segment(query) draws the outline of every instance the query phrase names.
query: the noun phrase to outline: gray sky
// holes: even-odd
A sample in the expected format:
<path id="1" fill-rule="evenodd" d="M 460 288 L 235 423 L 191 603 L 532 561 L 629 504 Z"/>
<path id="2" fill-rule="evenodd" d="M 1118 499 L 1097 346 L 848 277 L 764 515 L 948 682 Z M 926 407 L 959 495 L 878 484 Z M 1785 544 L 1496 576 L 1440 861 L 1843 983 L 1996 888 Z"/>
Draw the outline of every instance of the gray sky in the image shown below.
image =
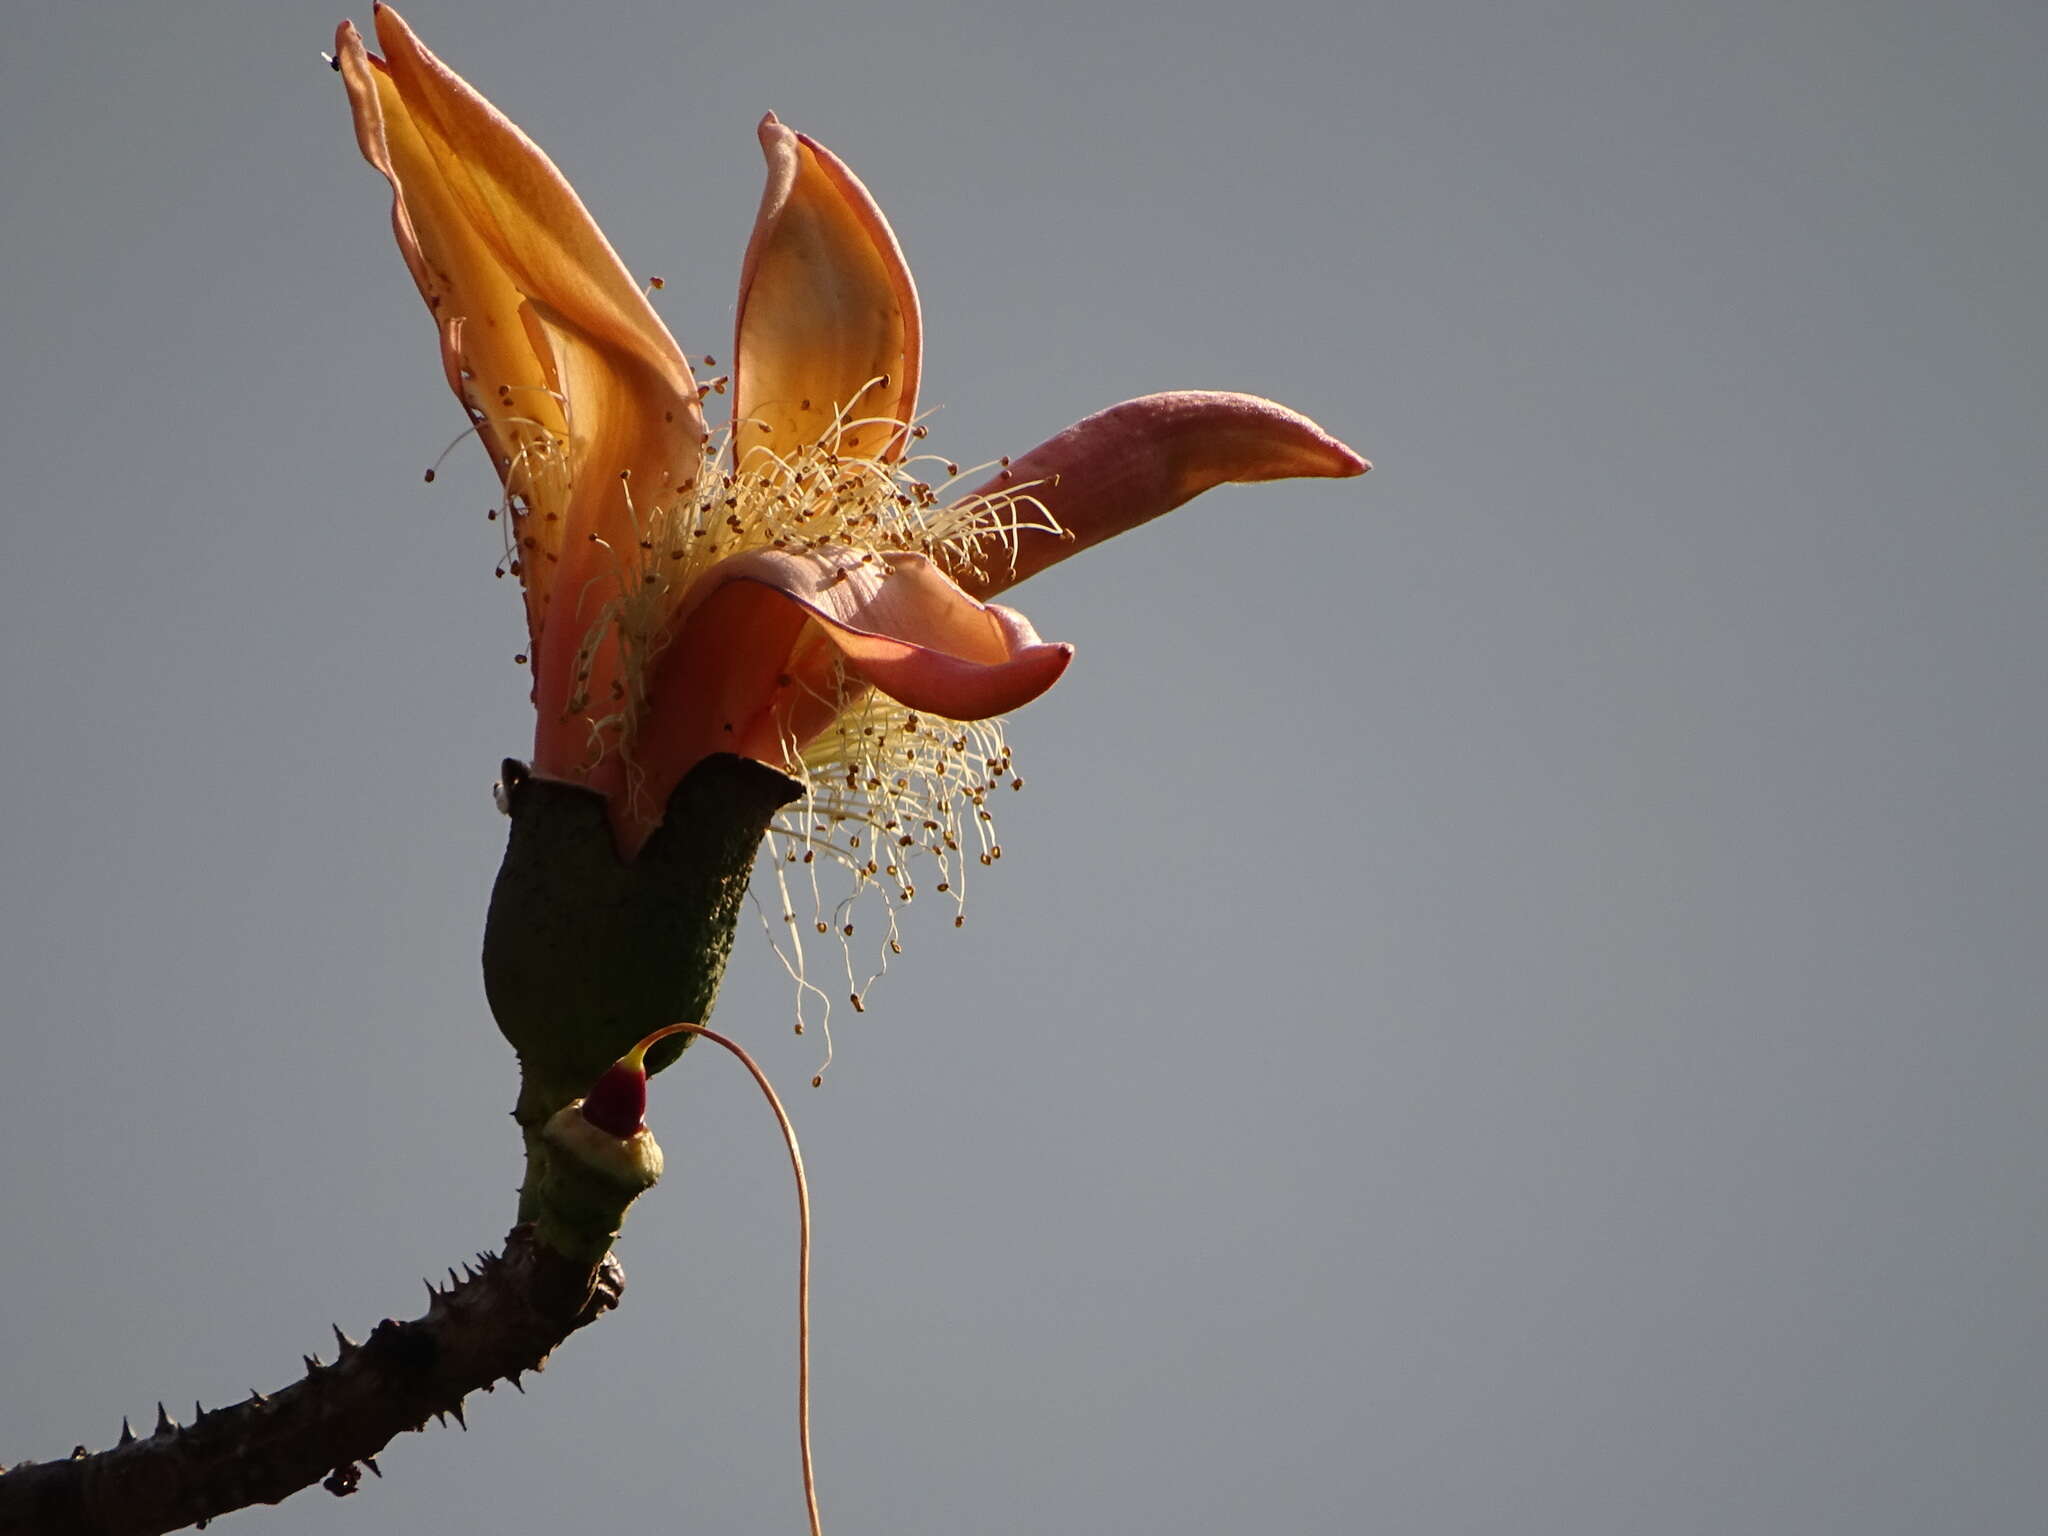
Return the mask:
<path id="1" fill-rule="evenodd" d="M 888 210 L 923 294 L 933 448 L 967 462 L 1023 450 L 1089 410 L 1160 387 L 1248 388 L 1306 410 L 1377 463 L 1365 480 L 1223 491 L 1019 590 L 1016 603 L 1078 660 L 1010 729 L 1026 777 L 961 931 L 924 905 L 819 1092 L 786 979 L 750 918 L 720 1010 L 792 1098 L 818 1200 L 818 1459 L 828 1530 L 854 1532 L 1910 1533 L 2030 1531 L 2048 1497 L 2044 721 L 2043 262 L 2048 12 L 2019 3 L 1204 5 L 413 3 L 413 25 L 559 160 L 691 353 L 729 353 L 732 293 L 761 174 L 752 125 L 770 107 L 844 156 Z M 0 61 L 0 463 L 0 972 L 9 983 L 0 1080 L 0 1461 L 43 1456 L 290 1379 L 327 1330 L 418 1311 L 421 1276 L 501 1238 L 518 1176 L 511 1063 L 482 1006 L 477 941 L 505 830 L 488 797 L 498 758 L 530 746 L 514 592 L 494 580 L 488 467 L 466 444 L 432 487 L 420 475 L 462 425 L 333 77 L 319 64 L 337 13 L 300 4 L 74 5 L 15 0 Z M 626 1309 L 567 1348 L 530 1396 L 480 1399 L 470 1432 L 403 1438 L 355 1500 L 310 1493 L 235 1530 L 550 1531 L 577 1517 L 704 1532 L 796 1530 L 790 1193 L 771 1122 L 738 1068 L 706 1055 L 659 1082 L 652 1117 L 672 1173 L 628 1228 Z"/>

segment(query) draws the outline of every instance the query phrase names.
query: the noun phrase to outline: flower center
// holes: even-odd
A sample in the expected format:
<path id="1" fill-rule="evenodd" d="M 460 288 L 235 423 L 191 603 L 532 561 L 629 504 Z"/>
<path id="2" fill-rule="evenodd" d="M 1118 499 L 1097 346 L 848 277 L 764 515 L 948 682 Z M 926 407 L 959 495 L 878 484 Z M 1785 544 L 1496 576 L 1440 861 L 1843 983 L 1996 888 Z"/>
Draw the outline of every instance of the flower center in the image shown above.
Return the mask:
<path id="1" fill-rule="evenodd" d="M 1000 856 L 989 799 L 1003 784 L 1022 788 L 998 720 L 956 721 L 907 708 L 876 692 L 834 659 L 816 689 L 830 722 L 806 741 L 786 741 L 780 767 L 805 785 L 805 794 L 770 828 L 771 861 L 781 898 L 782 931 L 769 933 L 803 991 L 830 1005 L 830 995 L 807 979 L 801 929 L 838 936 L 853 1007 L 900 949 L 894 914 L 925 883 L 954 902 L 959 926 L 970 864 L 990 865 Z M 994 495 L 964 495 L 960 465 L 922 454 L 894 463 L 839 451 L 845 433 L 874 424 L 847 422 L 823 441 L 781 459 L 756 449 L 745 470 L 728 469 L 710 444 L 691 492 L 648 507 L 629 498 L 632 544 L 612 551 L 614 590 L 583 639 L 576 670 L 583 675 L 600 647 L 616 642 L 621 683 L 609 715 L 580 693 L 570 707 L 591 717 L 594 740 L 616 731 L 627 765 L 627 794 L 639 792 L 632 749 L 672 617 L 698 581 L 721 560 L 755 549 L 872 560 L 903 552 L 922 554 L 955 574 L 980 571 L 1025 529 L 1056 527 L 1026 486 Z M 887 915 L 871 974 L 855 958 L 853 904 L 871 892 L 880 893 Z M 532 469 L 545 474 L 552 461 L 542 455 Z"/>

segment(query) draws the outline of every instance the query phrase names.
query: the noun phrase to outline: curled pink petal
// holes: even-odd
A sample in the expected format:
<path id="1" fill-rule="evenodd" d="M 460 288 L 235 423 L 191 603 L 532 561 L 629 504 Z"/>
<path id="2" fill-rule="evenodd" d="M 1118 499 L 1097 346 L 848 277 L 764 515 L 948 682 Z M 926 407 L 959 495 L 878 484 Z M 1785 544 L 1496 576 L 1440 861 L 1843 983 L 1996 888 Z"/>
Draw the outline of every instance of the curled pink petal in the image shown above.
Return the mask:
<path id="1" fill-rule="evenodd" d="M 968 596 L 923 555 L 898 553 L 871 564 L 851 562 L 823 577 L 816 562 L 763 551 L 728 563 L 745 567 L 730 578 L 765 582 L 810 613 L 857 674 L 899 703 L 954 719 L 983 719 L 1020 707 L 1049 689 L 1072 659 L 1069 645 L 1043 643 L 1023 614 L 999 605 L 983 605 Z"/>
<path id="2" fill-rule="evenodd" d="M 613 812 L 623 851 L 630 854 L 654 826 L 670 790 L 697 761 L 715 751 L 737 752 L 780 767 L 834 721 L 849 702 L 839 678 L 840 661 L 855 679 L 916 710 L 955 719 L 984 719 L 1020 707 L 1051 688 L 1071 660 L 1071 646 L 1042 641 L 1022 614 L 972 599 L 922 554 L 894 553 L 865 557 L 846 551 L 803 555 L 758 548 L 728 558 L 703 575 L 679 607 L 649 686 L 642 730 L 632 752 L 642 780 Z"/>
<path id="3" fill-rule="evenodd" d="M 1216 485 L 1302 477 L 1348 477 L 1370 469 L 1368 462 L 1305 416 L 1264 398 L 1227 392 L 1183 391 L 1144 396 L 1095 413 L 1012 462 L 974 494 L 1017 493 L 1040 502 L 1064 531 L 1020 530 L 1013 549 L 984 549 L 985 572 L 955 572 L 964 589 L 981 598 L 1000 592 L 1071 555 L 1165 513 Z"/>

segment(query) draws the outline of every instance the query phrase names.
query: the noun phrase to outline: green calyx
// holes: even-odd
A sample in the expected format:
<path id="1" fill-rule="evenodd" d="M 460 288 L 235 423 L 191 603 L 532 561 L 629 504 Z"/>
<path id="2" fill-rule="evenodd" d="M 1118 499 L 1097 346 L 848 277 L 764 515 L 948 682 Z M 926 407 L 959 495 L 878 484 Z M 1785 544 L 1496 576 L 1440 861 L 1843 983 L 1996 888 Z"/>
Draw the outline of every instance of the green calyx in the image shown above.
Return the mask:
<path id="1" fill-rule="evenodd" d="M 519 764 L 507 762 L 504 781 L 512 831 L 491 900 L 483 952 L 487 996 L 498 1027 L 518 1053 L 523 1083 L 515 1113 L 527 1141 L 528 1171 L 520 1202 L 520 1220 L 548 1221 L 544 1205 L 577 1182 L 552 1177 L 549 1164 L 561 1152 L 544 1131 L 641 1040 L 670 1023 L 708 1019 L 724 969 L 757 850 L 774 813 L 802 793 L 797 782 L 753 760 L 720 753 L 697 764 L 672 792 L 663 822 L 630 863 L 617 854 L 603 796 L 580 785 L 533 777 Z M 647 1071 L 656 1072 L 677 1058 L 690 1036 L 665 1039 L 647 1053 Z"/>

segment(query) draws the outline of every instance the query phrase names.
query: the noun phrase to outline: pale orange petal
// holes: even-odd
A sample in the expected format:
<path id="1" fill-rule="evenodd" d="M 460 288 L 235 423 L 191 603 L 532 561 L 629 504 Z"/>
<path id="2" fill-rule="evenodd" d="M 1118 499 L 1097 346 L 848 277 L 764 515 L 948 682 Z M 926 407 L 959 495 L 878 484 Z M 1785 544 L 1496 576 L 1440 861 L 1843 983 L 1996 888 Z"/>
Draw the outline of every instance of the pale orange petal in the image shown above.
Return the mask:
<path id="1" fill-rule="evenodd" d="M 524 535 L 530 542 L 527 576 L 544 579 L 560 549 L 562 495 L 550 497 L 534 482 L 534 470 L 545 475 L 552 445 L 565 440 L 568 428 L 553 386 L 551 361 L 539 353 L 520 315 L 526 298 L 454 202 L 382 59 L 367 54 L 352 22 L 343 22 L 336 34 L 336 59 L 346 87 L 361 153 L 393 187 L 392 222 L 398 245 L 436 324 L 447 383 L 469 412 L 507 490 L 529 505 L 551 501 L 558 515 L 549 522 L 536 517 Z"/>
<path id="2" fill-rule="evenodd" d="M 985 546 L 979 559 L 985 570 L 953 572 L 965 590 L 982 598 L 1001 591 L 1071 555 L 1165 513 L 1218 484 L 1302 477 L 1343 477 L 1365 473 L 1370 464 L 1307 417 L 1269 400 L 1235 393 L 1188 391 L 1143 396 L 1092 415 L 1012 462 L 973 494 L 1019 494 L 1039 502 L 1064 531 L 1058 535 L 1039 529 L 1019 530 L 1013 547 Z"/>
<path id="3" fill-rule="evenodd" d="M 695 385 L 682 353 L 567 182 L 535 144 L 419 42 L 395 11 L 379 6 L 376 25 L 386 60 L 357 58 L 343 67 L 374 80 L 394 187 L 414 229 L 418 260 L 407 254 L 444 327 L 444 341 L 464 372 L 458 387 L 513 450 L 492 444 L 508 486 L 529 508 L 517 531 L 534 635 L 535 696 L 540 718 L 535 767 L 546 774 L 577 776 L 594 750 L 587 718 L 613 713 L 618 661 L 609 643 L 587 658 L 577 653 L 624 575 L 622 556 L 637 540 L 633 510 L 668 500 L 695 478 L 705 431 Z M 541 447 L 565 443 L 567 456 L 529 473 Z M 352 82 L 360 138 L 364 136 L 364 91 Z M 472 289 L 489 303 L 458 303 Z"/>
<path id="4" fill-rule="evenodd" d="M 1045 643 L 1015 610 L 974 601 L 920 554 L 802 556 L 755 549 L 732 557 L 705 573 L 684 601 L 649 688 L 642 733 L 631 749 L 637 774 L 630 805 L 614 808 L 622 849 L 629 853 L 658 819 L 669 792 L 694 763 L 714 751 L 734 751 L 783 768 L 790 754 L 824 730 L 867 684 L 910 707 L 953 719 L 984 719 L 1021 706 L 1051 688 L 1071 659 L 1071 646 Z M 848 693 L 836 679 L 841 660 L 856 686 Z"/>
<path id="5" fill-rule="evenodd" d="M 523 295 L 555 313 L 550 317 L 585 334 L 591 342 L 638 363 L 664 384 L 683 414 L 694 415 L 699 440 L 703 434 L 694 382 L 680 349 L 567 181 L 538 146 L 422 44 L 393 9 L 377 7 L 377 34 L 386 51 L 385 67 L 439 168 L 448 199 L 493 254 Z"/>
<path id="6" fill-rule="evenodd" d="M 758 130 L 769 174 L 741 273 L 734 368 L 735 462 L 745 466 L 756 448 L 784 458 L 826 437 L 842 412 L 850 425 L 839 442 L 846 454 L 893 460 L 902 453 L 905 425 L 915 411 L 921 356 L 920 314 L 915 287 L 889 224 L 861 182 L 828 149 L 783 125 L 770 112 Z"/>

